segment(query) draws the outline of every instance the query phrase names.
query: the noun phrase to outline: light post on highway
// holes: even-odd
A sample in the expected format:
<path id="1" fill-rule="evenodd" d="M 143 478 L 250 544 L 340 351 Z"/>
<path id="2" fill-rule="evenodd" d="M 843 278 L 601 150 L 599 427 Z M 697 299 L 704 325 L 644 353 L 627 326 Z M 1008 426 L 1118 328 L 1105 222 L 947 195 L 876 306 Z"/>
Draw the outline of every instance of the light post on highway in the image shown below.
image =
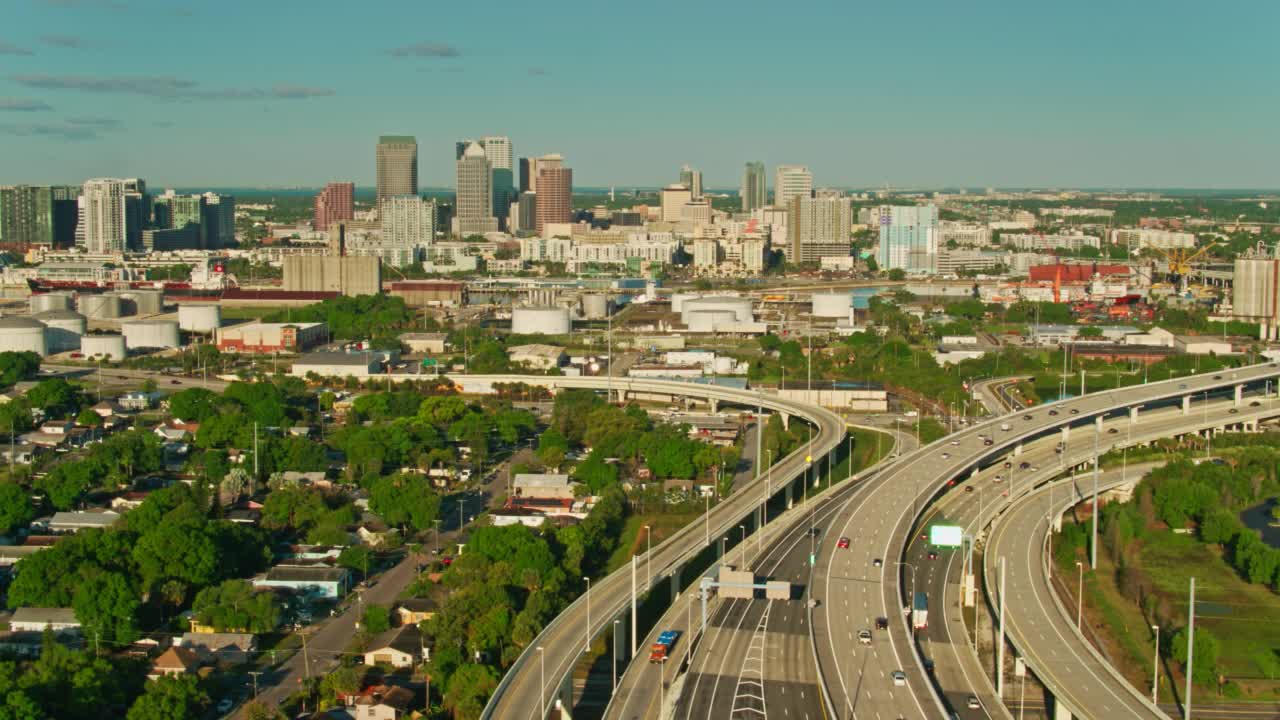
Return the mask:
<path id="1" fill-rule="evenodd" d="M 619 622 L 616 618 L 613 622 L 613 649 L 611 666 L 612 676 L 612 693 L 616 693 L 617 685 L 618 642 Z"/>
<path id="2" fill-rule="evenodd" d="M 709 534 L 709 506 L 710 494 L 704 492 L 704 544 L 708 546 L 710 545 Z"/>
<path id="3" fill-rule="evenodd" d="M 1083 562 L 1075 562 L 1078 569 L 1077 615 L 1077 629 L 1082 630 L 1082 608 L 1083 568 Z"/>
<path id="4" fill-rule="evenodd" d="M 645 525 L 644 528 L 646 532 L 646 593 L 651 590 L 652 577 L 651 570 L 651 525 Z"/>
<path id="5" fill-rule="evenodd" d="M 744 546 L 743 557 L 745 562 L 747 559 L 746 536 L 746 528 L 745 524 L 740 524 L 739 528 L 741 531 L 741 542 Z"/>
<path id="6" fill-rule="evenodd" d="M 587 619 L 585 631 L 585 651 L 590 652 L 591 626 L 591 600 L 590 595 L 591 585 L 591 581 L 589 577 L 584 576 L 582 579 L 586 582 L 586 599 Z"/>
<path id="7" fill-rule="evenodd" d="M 540 705 L 540 720 L 545 720 L 546 716 L 545 683 L 545 655 L 543 646 L 537 646 L 536 649 L 539 655 L 540 663 L 540 691 L 539 695 Z"/>
<path id="8" fill-rule="evenodd" d="M 1155 636 L 1155 652 L 1153 658 L 1153 673 L 1152 696 L 1152 704 L 1158 703 L 1158 684 L 1159 662 L 1159 625 L 1152 625 L 1151 627 Z"/>
<path id="9" fill-rule="evenodd" d="M 916 584 L 916 573 L 915 566 L 910 563 L 895 561 L 895 565 L 907 567 L 911 569 L 911 588 L 909 600 L 910 604 L 909 607 L 914 608 L 914 599 Z M 914 617 L 912 619 L 912 632 L 913 638 L 916 634 L 916 631 Z"/>

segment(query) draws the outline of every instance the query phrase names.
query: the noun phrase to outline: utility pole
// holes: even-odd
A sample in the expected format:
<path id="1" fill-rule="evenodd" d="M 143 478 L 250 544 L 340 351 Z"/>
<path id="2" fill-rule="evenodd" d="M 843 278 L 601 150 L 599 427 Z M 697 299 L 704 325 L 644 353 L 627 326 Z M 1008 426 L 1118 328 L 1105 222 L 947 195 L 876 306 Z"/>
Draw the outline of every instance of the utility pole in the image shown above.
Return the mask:
<path id="1" fill-rule="evenodd" d="M 310 677 L 310 672 L 309 655 L 307 645 L 307 634 L 303 631 L 298 634 L 301 636 L 303 649 L 304 663 L 304 679 Z"/>
<path id="2" fill-rule="evenodd" d="M 258 676 L 264 673 L 261 671 L 249 671 L 248 674 L 252 676 L 253 680 L 253 696 L 256 701 L 258 694 Z"/>
<path id="3" fill-rule="evenodd" d="M 254 481 L 256 482 L 259 478 L 259 463 L 258 440 L 258 424 L 255 420 L 254 427 Z"/>

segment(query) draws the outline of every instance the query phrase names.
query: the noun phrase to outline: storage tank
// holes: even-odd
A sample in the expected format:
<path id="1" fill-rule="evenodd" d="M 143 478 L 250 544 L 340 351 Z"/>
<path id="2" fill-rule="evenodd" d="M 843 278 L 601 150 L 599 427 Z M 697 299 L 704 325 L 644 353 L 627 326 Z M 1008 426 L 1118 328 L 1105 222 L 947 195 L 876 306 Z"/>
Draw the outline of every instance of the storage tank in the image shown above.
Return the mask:
<path id="1" fill-rule="evenodd" d="M 699 310 L 686 310 L 686 326 L 690 332 L 714 332 L 737 323 L 737 317 L 734 311 L 730 309 L 715 309 Z"/>
<path id="2" fill-rule="evenodd" d="M 607 295 L 601 294 L 589 294 L 582 297 L 582 307 L 583 315 L 586 319 L 593 320 L 604 319 L 608 317 L 609 313 L 609 299 Z"/>
<path id="3" fill-rule="evenodd" d="M 48 353 L 57 353 L 78 350 L 80 346 L 80 339 L 87 329 L 87 322 L 84 315 L 70 310 L 48 310 L 32 316 L 46 326 L 46 344 Z"/>
<path id="4" fill-rule="evenodd" d="M 88 358 L 99 357 L 108 358 L 112 360 L 123 360 L 127 355 L 125 340 L 121 335 L 110 334 L 108 335 L 85 335 L 80 338 L 80 346 L 82 354 Z"/>
<path id="5" fill-rule="evenodd" d="M 112 294 L 95 294 L 93 295 L 80 295 L 78 305 L 79 311 L 89 319 L 114 319 L 122 316 L 122 301 L 119 296 Z"/>
<path id="6" fill-rule="evenodd" d="M 733 312 L 738 322 L 748 323 L 753 321 L 752 304 L 750 298 L 731 296 L 712 296 L 686 300 L 682 304 L 681 314 L 683 322 L 688 326 L 691 313 L 696 311 L 719 310 L 727 310 Z"/>
<path id="7" fill-rule="evenodd" d="M 1277 317 L 1277 297 L 1280 292 L 1280 260 L 1262 256 L 1245 255 L 1237 258 L 1234 263 L 1233 294 L 1233 315 L 1238 318 L 1256 321 L 1275 321 Z"/>
<path id="8" fill-rule="evenodd" d="M 73 299 L 71 293 L 59 292 L 49 292 L 51 293 L 33 294 L 30 298 L 30 310 L 32 314 L 44 312 L 52 310 L 70 310 L 74 306 L 72 305 Z"/>
<path id="9" fill-rule="evenodd" d="M 130 349 L 149 348 L 175 348 L 179 346 L 179 327 L 177 322 L 169 320 L 138 320 L 122 323 L 122 333 L 126 343 L 126 347 Z"/>
<path id="10" fill-rule="evenodd" d="M 832 292 L 830 293 L 814 293 L 811 297 L 813 317 L 824 318 L 848 318 L 852 303 L 852 294 L 847 292 Z"/>
<path id="11" fill-rule="evenodd" d="M 0 317 L 0 351 L 27 352 L 34 352 L 43 357 L 47 354 L 46 326 L 38 320 L 24 317 Z"/>
<path id="12" fill-rule="evenodd" d="M 127 303 L 132 304 L 133 311 L 129 314 L 146 315 L 155 315 L 163 312 L 163 294 L 162 290 L 142 289 L 132 289 L 113 293 L 119 296 Z"/>
<path id="13" fill-rule="evenodd" d="M 517 307 L 512 310 L 512 332 L 516 334 L 534 334 L 561 335 L 570 333 L 570 317 L 568 309 L 555 307 Z"/>
<path id="14" fill-rule="evenodd" d="M 197 304 L 179 304 L 178 309 L 178 321 L 180 329 L 184 331 L 205 334 L 212 333 L 221 326 L 221 309 L 219 305 L 207 303 Z"/>
<path id="15" fill-rule="evenodd" d="M 684 301 L 695 299 L 702 297 L 698 293 L 676 292 L 670 296 L 672 311 L 678 313 L 682 312 Z"/>

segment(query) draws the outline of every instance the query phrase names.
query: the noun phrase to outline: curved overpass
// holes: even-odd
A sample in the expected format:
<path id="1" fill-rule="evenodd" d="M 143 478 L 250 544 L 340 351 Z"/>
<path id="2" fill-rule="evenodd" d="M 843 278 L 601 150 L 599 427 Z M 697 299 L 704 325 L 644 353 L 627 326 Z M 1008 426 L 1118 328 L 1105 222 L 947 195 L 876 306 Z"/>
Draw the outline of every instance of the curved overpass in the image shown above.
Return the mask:
<path id="1" fill-rule="evenodd" d="M 1192 397 L 1225 392 L 1236 398 L 1247 386 L 1259 386 L 1280 376 L 1277 364 L 1266 364 L 1092 394 L 1001 417 L 968 428 L 909 455 L 874 480 L 871 487 L 837 519 L 831 534 L 857 538 L 857 545 L 848 552 L 821 557 L 815 579 L 824 600 L 815 614 L 813 627 L 819 650 L 819 666 L 833 703 L 844 717 L 944 717 L 947 711 L 925 672 L 903 611 L 902 586 L 912 571 L 895 562 L 903 557 L 913 526 L 932 500 L 947 488 L 950 482 L 1010 452 L 1020 454 L 1023 443 L 1048 435 L 1062 433 L 1071 447 L 1070 427 L 1092 424 L 1110 415 L 1157 404 L 1172 404 L 1188 415 Z M 873 627 L 877 616 L 891 619 L 887 638 L 867 647 L 849 643 L 860 629 Z M 896 670 L 906 674 L 903 686 L 889 679 Z M 1087 427 L 1091 453 L 1093 432 Z M 984 444 L 982 435 L 990 437 L 992 445 Z"/>
<path id="2" fill-rule="evenodd" d="M 581 595 L 544 628 L 509 668 L 484 710 L 482 718 L 539 718 L 543 708 L 550 708 L 556 698 L 572 702 L 571 676 L 576 663 L 585 650 L 588 641 L 612 626 L 613 619 L 627 612 L 632 596 L 632 577 L 646 587 L 661 578 L 681 573 L 681 568 L 707 547 L 707 538 L 720 538 L 761 505 L 763 498 L 751 484 L 716 504 L 705 521 L 691 523 L 652 549 L 652 557 L 593 582 L 589 595 Z M 803 447 L 772 466 L 771 475 L 778 490 L 809 472 L 808 455 L 815 464 L 839 448 L 846 432 L 843 419 L 823 408 L 750 391 L 701 384 L 649 379 L 511 375 L 454 375 L 449 378 L 467 392 L 488 392 L 498 383 L 522 383 L 556 389 L 586 389 L 606 391 L 612 396 L 666 396 L 702 399 L 712 404 L 727 403 L 750 408 L 762 408 L 807 421 L 815 427 L 811 448 Z M 652 576 L 644 574 L 652 566 Z"/>

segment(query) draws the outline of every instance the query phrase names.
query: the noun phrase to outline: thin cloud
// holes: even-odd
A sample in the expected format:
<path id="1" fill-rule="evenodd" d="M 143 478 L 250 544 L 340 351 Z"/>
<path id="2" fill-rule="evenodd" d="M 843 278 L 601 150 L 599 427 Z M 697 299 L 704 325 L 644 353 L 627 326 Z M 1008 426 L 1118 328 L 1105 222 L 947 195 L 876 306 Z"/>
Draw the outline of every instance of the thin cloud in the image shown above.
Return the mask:
<path id="1" fill-rule="evenodd" d="M 51 47 L 70 49 L 82 49 L 88 46 L 83 38 L 76 36 L 51 34 L 40 37 L 41 42 Z"/>
<path id="2" fill-rule="evenodd" d="M 33 51 L 27 48 L 23 47 L 4 41 L 0 41 L 0 55 L 12 55 L 27 56 L 34 55 Z"/>
<path id="3" fill-rule="evenodd" d="M 53 7 L 70 8 L 89 8 L 96 7 L 119 11 L 129 8 L 126 4 L 112 0 L 44 0 L 45 4 Z"/>
<path id="4" fill-rule="evenodd" d="M 65 120 L 67 124 L 83 127 L 90 127 L 103 129 L 116 128 L 120 125 L 119 121 L 112 118 L 90 116 L 86 117 L 70 117 Z"/>
<path id="5" fill-rule="evenodd" d="M 87 126 L 51 123 L 29 123 L 27 124 L 0 124 L 0 134 L 12 135 L 26 137 L 46 137 L 70 141 L 84 141 L 97 139 L 100 135 L 99 128 Z"/>
<path id="6" fill-rule="evenodd" d="M 19 98 L 5 97 L 0 97 L 0 111 L 13 112 L 34 112 L 51 111 L 53 107 L 42 101 Z"/>
<path id="7" fill-rule="evenodd" d="M 533 67 L 528 70 L 528 74 L 531 76 L 544 76 L 549 73 L 543 68 L 537 67 Z"/>
<path id="8" fill-rule="evenodd" d="M 421 42 L 390 49 L 386 52 L 393 57 L 424 57 L 447 58 L 459 57 L 461 53 L 457 47 L 448 44 L 438 43 Z"/>
<path id="9" fill-rule="evenodd" d="M 294 99 L 327 96 L 335 94 L 332 89 L 280 84 L 270 89 L 250 88 L 205 89 L 196 82 L 172 76 L 99 76 L 32 74 L 11 75 L 12 80 L 27 87 L 50 90 L 70 90 L 91 93 L 132 95 L 171 100 L 225 100 Z"/>

